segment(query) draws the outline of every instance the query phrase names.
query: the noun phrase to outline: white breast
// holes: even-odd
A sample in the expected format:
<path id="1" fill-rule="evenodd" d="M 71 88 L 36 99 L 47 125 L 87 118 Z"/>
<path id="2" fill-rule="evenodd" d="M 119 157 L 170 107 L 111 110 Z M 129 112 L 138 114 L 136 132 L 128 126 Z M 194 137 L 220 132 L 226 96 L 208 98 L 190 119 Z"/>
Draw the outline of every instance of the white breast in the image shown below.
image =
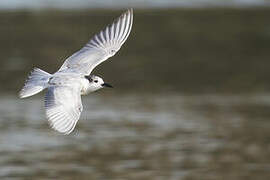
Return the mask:
<path id="1" fill-rule="evenodd" d="M 89 80 L 85 78 L 83 78 L 80 80 L 82 88 L 81 91 L 81 95 L 86 95 L 90 92 L 89 89 Z"/>

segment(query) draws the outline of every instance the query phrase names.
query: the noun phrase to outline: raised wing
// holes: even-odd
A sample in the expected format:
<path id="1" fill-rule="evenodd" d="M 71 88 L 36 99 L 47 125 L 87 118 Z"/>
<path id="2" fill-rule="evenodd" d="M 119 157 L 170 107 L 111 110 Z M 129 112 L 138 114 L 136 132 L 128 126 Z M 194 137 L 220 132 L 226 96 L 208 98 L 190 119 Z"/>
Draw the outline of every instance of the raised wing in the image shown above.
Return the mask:
<path id="1" fill-rule="evenodd" d="M 45 96 L 45 101 L 46 115 L 48 119 L 50 126 L 54 129 L 61 133 L 68 134 L 72 132 L 79 118 L 83 108 L 82 106 L 80 93 L 79 88 L 64 86 L 57 86 L 53 87 L 50 87 L 47 92 Z"/>
<path id="2" fill-rule="evenodd" d="M 133 17 L 133 10 L 129 9 L 118 18 L 110 25 L 100 32 L 93 37 L 82 49 L 75 53 L 66 60 L 59 70 L 60 71 L 69 71 L 81 73 L 87 75 L 89 75 L 95 67 L 101 63 L 114 55 L 121 47 L 128 37 L 130 33 L 132 27 Z"/>

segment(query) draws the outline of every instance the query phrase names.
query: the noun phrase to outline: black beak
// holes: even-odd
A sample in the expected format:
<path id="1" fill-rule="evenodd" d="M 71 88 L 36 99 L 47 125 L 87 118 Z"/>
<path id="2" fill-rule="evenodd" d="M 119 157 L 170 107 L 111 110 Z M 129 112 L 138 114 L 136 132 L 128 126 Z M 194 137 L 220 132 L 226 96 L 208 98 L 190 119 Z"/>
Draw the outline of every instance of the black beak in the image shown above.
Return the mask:
<path id="1" fill-rule="evenodd" d="M 103 83 L 102 86 L 105 87 L 113 88 L 113 86 L 107 83 Z"/>

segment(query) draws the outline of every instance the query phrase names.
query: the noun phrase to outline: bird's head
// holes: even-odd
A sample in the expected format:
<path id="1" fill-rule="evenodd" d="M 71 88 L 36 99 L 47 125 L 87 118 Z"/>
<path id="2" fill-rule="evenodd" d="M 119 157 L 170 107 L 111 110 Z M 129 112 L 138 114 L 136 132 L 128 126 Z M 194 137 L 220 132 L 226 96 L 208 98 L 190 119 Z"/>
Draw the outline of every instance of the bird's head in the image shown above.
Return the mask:
<path id="1" fill-rule="evenodd" d="M 94 75 L 90 75 L 92 76 L 85 76 L 86 80 L 87 78 L 89 82 L 89 91 L 95 91 L 102 88 L 107 87 L 111 88 L 114 87 L 109 84 L 104 82 L 102 78 Z"/>

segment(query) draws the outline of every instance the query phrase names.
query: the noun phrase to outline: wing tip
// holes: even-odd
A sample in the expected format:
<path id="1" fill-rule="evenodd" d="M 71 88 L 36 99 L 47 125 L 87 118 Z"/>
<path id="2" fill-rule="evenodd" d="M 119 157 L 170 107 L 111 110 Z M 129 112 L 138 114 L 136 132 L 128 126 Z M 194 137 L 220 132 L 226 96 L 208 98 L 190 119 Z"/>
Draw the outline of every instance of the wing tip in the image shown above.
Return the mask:
<path id="1" fill-rule="evenodd" d="M 133 15 L 133 8 L 128 8 L 126 12 L 127 12 Z"/>
<path id="2" fill-rule="evenodd" d="M 49 127 L 54 130 L 58 132 L 59 134 L 66 135 L 70 134 L 75 128 L 76 125 L 78 120 L 73 121 L 69 119 L 66 119 L 69 117 L 67 117 L 64 115 L 63 114 L 60 118 L 59 116 L 59 112 L 58 114 L 53 112 L 52 113 L 52 109 L 46 109 L 46 117 L 48 121 Z M 63 124 L 63 121 L 65 121 L 67 122 Z"/>
<path id="3" fill-rule="evenodd" d="M 122 16 L 127 15 L 129 15 L 131 20 L 133 19 L 133 8 L 128 8 L 122 15 Z"/>
<path id="4" fill-rule="evenodd" d="M 74 131 L 72 130 L 74 130 L 77 123 L 75 122 L 70 125 L 72 126 L 69 126 L 66 128 L 59 127 L 54 124 L 56 123 L 52 121 L 54 120 L 51 120 L 47 115 L 48 123 L 50 128 L 56 131 L 60 134 L 64 135 L 68 135 Z"/>
<path id="5" fill-rule="evenodd" d="M 115 22 L 119 20 L 119 18 L 123 17 L 127 15 L 130 15 L 131 20 L 133 17 L 133 8 L 129 8 L 121 14 L 122 15 L 113 22 Z"/>

